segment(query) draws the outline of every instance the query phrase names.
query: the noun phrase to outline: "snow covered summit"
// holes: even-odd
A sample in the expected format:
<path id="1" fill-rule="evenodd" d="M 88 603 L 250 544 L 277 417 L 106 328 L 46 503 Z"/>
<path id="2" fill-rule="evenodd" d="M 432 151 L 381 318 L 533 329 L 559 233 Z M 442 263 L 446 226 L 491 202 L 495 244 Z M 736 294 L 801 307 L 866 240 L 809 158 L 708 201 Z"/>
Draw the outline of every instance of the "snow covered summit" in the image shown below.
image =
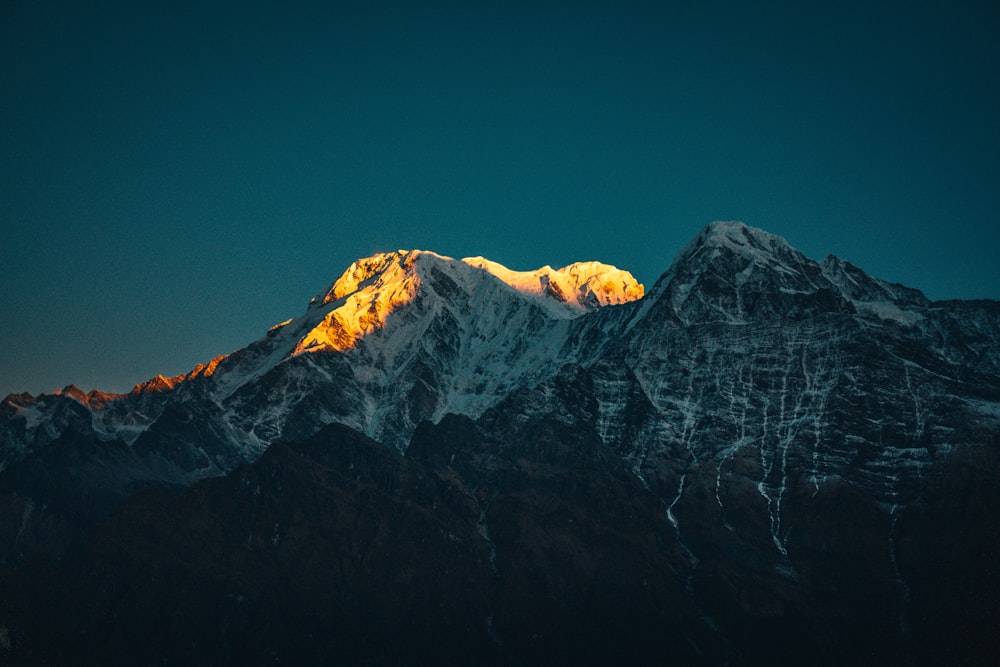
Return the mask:
<path id="1" fill-rule="evenodd" d="M 573 318 L 600 307 L 628 302 L 643 297 L 643 288 L 630 273 L 599 262 L 576 263 L 555 271 L 549 266 L 533 271 L 513 271 L 500 264 L 481 257 L 469 258 L 459 261 L 429 251 L 417 250 L 400 250 L 390 253 L 382 253 L 355 261 L 331 287 L 318 294 L 311 302 L 310 312 L 323 311 L 322 319 L 297 341 L 293 354 L 329 350 L 343 351 L 355 346 L 360 339 L 387 326 L 390 315 L 419 298 L 443 298 L 458 305 L 480 301 L 483 293 L 491 294 L 490 305 L 496 306 L 511 299 L 540 308 L 549 316 L 558 319 Z M 488 318 L 488 313 L 478 313 L 479 318 Z"/>

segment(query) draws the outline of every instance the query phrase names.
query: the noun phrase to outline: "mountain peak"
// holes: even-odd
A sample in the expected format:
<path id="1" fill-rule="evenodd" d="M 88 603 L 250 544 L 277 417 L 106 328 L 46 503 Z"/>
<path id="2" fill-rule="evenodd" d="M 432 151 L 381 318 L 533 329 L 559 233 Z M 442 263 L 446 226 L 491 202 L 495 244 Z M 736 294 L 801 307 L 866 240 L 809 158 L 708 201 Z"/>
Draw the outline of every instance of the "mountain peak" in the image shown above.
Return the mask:
<path id="1" fill-rule="evenodd" d="M 697 236 L 680 251 L 668 271 L 657 281 L 653 291 L 663 290 L 669 282 L 696 280 L 706 273 L 719 273 L 735 285 L 741 285 L 760 269 L 770 269 L 787 276 L 800 272 L 804 264 L 816 265 L 792 246 L 782 237 L 737 221 L 717 221 L 709 224 L 701 230 Z M 819 273 L 818 265 L 815 270 L 809 269 L 810 274 Z M 741 266 L 735 273 L 736 264 Z"/>
<path id="2" fill-rule="evenodd" d="M 737 323 L 760 317 L 800 317 L 810 313 L 842 309 L 847 305 L 836 297 L 834 286 L 824 276 L 820 265 L 802 254 L 781 237 L 740 222 L 720 221 L 710 223 L 680 252 L 669 269 L 657 282 L 652 291 L 653 296 L 642 311 L 648 311 L 655 302 L 663 302 L 684 323 L 719 321 Z"/>
<path id="3" fill-rule="evenodd" d="M 738 221 L 715 221 L 707 225 L 685 250 L 704 247 L 715 248 L 725 248 L 743 255 L 758 255 L 780 253 L 788 251 L 798 252 L 782 237 Z"/>
<path id="4" fill-rule="evenodd" d="M 413 266 L 422 251 L 398 250 L 390 253 L 383 253 L 355 260 L 330 288 L 317 295 L 311 302 L 311 307 L 331 306 L 330 310 L 323 318 L 322 322 L 297 343 L 294 353 L 330 349 L 342 351 L 354 346 L 357 340 L 383 326 L 389 313 L 414 299 L 421 281 Z"/>
<path id="5" fill-rule="evenodd" d="M 348 295 L 356 292 L 387 274 L 397 275 L 411 268 L 416 257 L 422 254 L 435 255 L 426 251 L 400 249 L 394 252 L 380 253 L 354 261 L 340 277 L 335 281 L 331 287 L 317 295 L 311 302 L 321 306 L 341 299 Z"/>
<path id="6" fill-rule="evenodd" d="M 467 265 L 484 270 L 522 294 L 551 299 L 583 312 L 607 305 L 615 305 L 639 299 L 644 295 L 644 286 L 635 279 L 630 272 L 596 261 L 576 262 L 556 270 L 547 265 L 532 271 L 513 271 L 502 265 L 482 257 L 471 257 L 461 260 Z"/>
<path id="7" fill-rule="evenodd" d="M 293 353 L 331 349 L 342 351 L 354 346 L 358 340 L 385 326 L 389 314 L 414 301 L 420 295 L 434 295 L 448 301 L 467 302 L 483 291 L 486 283 L 514 291 L 517 300 L 533 304 L 555 319 L 570 319 L 604 306 L 625 303 L 642 297 L 645 289 L 630 273 L 596 261 L 580 262 L 555 270 L 548 266 L 531 271 L 515 271 L 481 256 L 458 260 L 426 250 L 398 250 L 355 260 L 331 287 L 319 293 L 311 302 L 310 309 L 322 309 L 322 321 L 298 342 Z"/>

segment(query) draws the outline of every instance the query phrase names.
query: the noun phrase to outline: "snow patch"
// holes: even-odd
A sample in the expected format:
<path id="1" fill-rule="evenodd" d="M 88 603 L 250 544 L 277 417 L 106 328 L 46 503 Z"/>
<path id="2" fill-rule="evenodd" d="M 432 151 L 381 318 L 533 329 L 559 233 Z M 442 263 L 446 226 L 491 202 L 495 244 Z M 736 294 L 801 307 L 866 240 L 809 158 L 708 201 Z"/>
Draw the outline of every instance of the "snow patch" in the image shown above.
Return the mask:
<path id="1" fill-rule="evenodd" d="M 47 419 L 47 415 L 37 407 L 32 406 L 30 407 L 16 407 L 16 414 L 25 420 L 25 428 L 30 431 L 36 429 L 41 423 Z"/>
<path id="2" fill-rule="evenodd" d="M 923 315 L 912 311 L 904 310 L 892 303 L 887 301 L 880 301 L 876 302 L 868 301 L 854 301 L 853 304 L 856 310 L 863 315 L 873 316 L 886 321 L 892 321 L 907 327 L 913 327 L 919 322 L 924 319 Z"/>

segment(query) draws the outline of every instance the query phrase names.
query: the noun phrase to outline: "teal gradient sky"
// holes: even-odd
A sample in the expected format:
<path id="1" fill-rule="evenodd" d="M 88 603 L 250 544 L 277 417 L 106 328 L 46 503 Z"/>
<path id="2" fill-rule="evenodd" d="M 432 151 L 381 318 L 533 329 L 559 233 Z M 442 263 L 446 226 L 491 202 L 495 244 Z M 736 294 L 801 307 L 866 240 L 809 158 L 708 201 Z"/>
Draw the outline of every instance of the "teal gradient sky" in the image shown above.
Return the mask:
<path id="1" fill-rule="evenodd" d="M 336 279 L 353 259 L 379 251 L 418 247 L 453 256 L 484 255 L 517 270 L 595 258 L 628 269 L 649 286 L 708 221 L 734 218 L 781 235 L 813 258 L 835 253 L 879 277 L 919 288 L 932 298 L 1000 298 L 1000 11 L 996 2 L 688 3 L 315 3 L 56 3 L 14 1 L 0 4 L 0 391 L 48 391 L 68 384 L 120 391 L 157 373 L 176 374 L 261 336 L 270 325 L 301 313 L 312 295 Z"/>

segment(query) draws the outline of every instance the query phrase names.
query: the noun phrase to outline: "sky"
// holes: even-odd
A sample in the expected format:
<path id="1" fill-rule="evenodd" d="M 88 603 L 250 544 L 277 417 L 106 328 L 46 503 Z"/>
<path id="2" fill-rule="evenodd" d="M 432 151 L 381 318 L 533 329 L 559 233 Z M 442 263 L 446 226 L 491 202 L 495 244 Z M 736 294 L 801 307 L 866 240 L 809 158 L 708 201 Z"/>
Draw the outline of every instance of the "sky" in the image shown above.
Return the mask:
<path id="1" fill-rule="evenodd" d="M 356 258 L 399 248 L 427 249 L 458 258 L 480 254 L 519 271 L 595 259 L 627 269 L 650 287 L 684 245 L 710 220 L 739 220 L 781 235 L 809 256 L 839 255 L 878 277 L 918 288 L 932 298 L 1000 298 L 1000 5 L 990 0 L 938 2 L 585 2 L 218 2 L 55 2 L 6 0 L 0 11 L 0 393 L 51 391 L 69 384 L 120 392 L 159 373 L 169 376 L 244 346 L 276 323 L 297 315 Z"/>

